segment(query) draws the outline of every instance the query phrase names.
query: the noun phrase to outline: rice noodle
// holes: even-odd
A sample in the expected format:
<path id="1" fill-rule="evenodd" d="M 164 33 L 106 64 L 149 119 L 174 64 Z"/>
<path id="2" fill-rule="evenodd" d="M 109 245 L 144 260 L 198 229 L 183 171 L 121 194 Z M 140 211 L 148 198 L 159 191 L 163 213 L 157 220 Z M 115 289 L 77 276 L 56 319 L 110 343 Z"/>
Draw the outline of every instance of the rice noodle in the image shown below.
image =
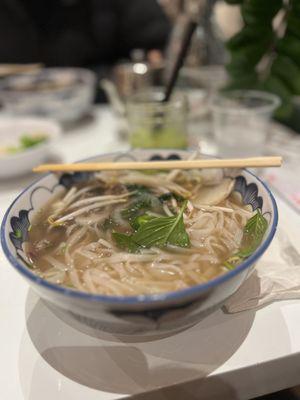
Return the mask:
<path id="1" fill-rule="evenodd" d="M 230 255 L 237 251 L 242 240 L 244 226 L 253 213 L 245 207 L 238 204 L 236 196 L 229 197 L 219 204 L 212 206 L 202 205 L 197 202 L 197 197 L 189 197 L 191 193 L 195 194 L 203 185 L 201 174 L 196 171 L 190 174 L 177 170 L 167 174 L 146 175 L 137 171 L 123 172 L 105 172 L 97 174 L 98 183 L 90 183 L 84 187 L 72 187 L 50 206 L 51 227 L 45 229 L 44 234 L 55 237 L 56 228 L 63 232 L 61 238 L 48 253 L 45 249 L 37 263 L 37 273 L 49 281 L 64 285 L 71 285 L 78 290 L 96 294 L 123 296 L 151 293 L 156 294 L 185 288 L 197 284 L 206 282 L 214 277 L 224 273 L 223 261 Z M 171 192 L 189 198 L 183 217 L 185 228 L 190 240 L 191 246 L 187 248 L 169 245 L 163 248 L 155 247 L 144 249 L 136 253 L 131 253 L 120 249 L 112 238 L 112 233 L 115 228 L 122 233 L 129 234 L 131 227 L 131 221 L 123 219 L 122 210 L 127 208 L 132 196 L 136 193 L 135 189 L 126 189 L 126 185 L 143 185 L 151 189 L 151 193 L 157 195 Z M 160 204 L 158 208 L 147 210 L 148 215 L 159 217 L 164 216 L 173 216 L 178 213 L 181 204 L 174 196 Z M 104 222 L 108 219 L 113 222 L 112 228 L 106 229 Z M 34 233 L 40 241 L 40 233 L 33 228 L 30 233 L 30 238 Z M 101 187 L 103 195 L 97 194 L 94 189 Z"/>
<path id="2" fill-rule="evenodd" d="M 126 202 L 126 200 L 120 199 L 118 200 L 112 200 L 104 202 L 99 202 L 85 207 L 79 210 L 73 212 L 62 217 L 57 220 L 52 222 L 55 226 L 61 224 L 66 221 L 74 218 L 75 217 L 95 209 L 98 209 L 103 207 L 107 205 L 117 204 L 119 203 Z"/>
<path id="3" fill-rule="evenodd" d="M 109 195 L 95 196 L 80 200 L 76 201 L 76 202 L 71 204 L 68 208 L 68 209 L 72 209 L 80 207 L 85 205 L 92 204 L 96 202 L 98 202 L 98 203 L 102 201 L 104 202 L 108 200 L 116 200 L 121 199 L 132 196 L 135 192 L 130 192 L 120 195 Z"/>

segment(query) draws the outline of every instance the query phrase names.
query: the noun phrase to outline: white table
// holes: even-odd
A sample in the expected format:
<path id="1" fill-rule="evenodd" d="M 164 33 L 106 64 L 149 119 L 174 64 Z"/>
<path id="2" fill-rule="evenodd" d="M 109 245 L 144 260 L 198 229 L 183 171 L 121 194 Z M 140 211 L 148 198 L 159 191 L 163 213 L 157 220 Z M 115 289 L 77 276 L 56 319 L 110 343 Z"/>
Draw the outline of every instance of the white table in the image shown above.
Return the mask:
<path id="1" fill-rule="evenodd" d="M 245 399 L 300 384 L 300 301 L 277 302 L 259 310 L 230 315 L 217 311 L 192 328 L 173 336 L 149 342 L 129 342 L 109 334 L 99 334 L 98 338 L 85 335 L 66 324 L 45 307 L 20 276 L 11 267 L 0 249 L 0 399 L 7 400 L 107 400 L 129 397 L 160 400 L 219 399 Z M 114 121 L 108 109 L 96 110 L 96 119 L 89 124 L 66 133 L 56 149 L 63 157 L 64 161 L 71 161 L 99 153 L 127 148 L 118 141 L 114 127 Z M 298 214 L 277 198 L 281 223 L 289 230 L 294 245 L 299 249 L 300 219 Z M 7 207 L 21 189 L 32 177 L 5 183 L 0 182 L 0 214 L 1 220 Z M 147 393 L 135 397 L 136 393 Z M 153 395 L 152 390 L 158 390 Z"/>

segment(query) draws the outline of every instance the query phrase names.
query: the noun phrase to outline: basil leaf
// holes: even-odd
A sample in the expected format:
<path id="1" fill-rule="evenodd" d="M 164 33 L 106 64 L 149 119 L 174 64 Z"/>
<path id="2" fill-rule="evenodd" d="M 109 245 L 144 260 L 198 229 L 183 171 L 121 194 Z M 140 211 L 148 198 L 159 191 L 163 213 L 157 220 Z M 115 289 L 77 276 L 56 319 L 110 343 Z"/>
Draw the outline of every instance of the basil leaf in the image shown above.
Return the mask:
<path id="1" fill-rule="evenodd" d="M 252 254 L 258 248 L 262 241 L 265 233 L 268 227 L 268 223 L 266 219 L 258 209 L 257 212 L 254 216 L 250 218 L 244 228 L 243 237 L 240 250 L 235 254 L 226 260 L 223 265 L 228 269 L 233 269 L 239 263 Z"/>
<path id="2" fill-rule="evenodd" d="M 131 225 L 133 228 L 133 229 L 137 230 L 143 225 L 153 219 L 157 217 L 146 214 L 136 217 L 132 222 Z"/>
<path id="3" fill-rule="evenodd" d="M 142 247 L 140 246 L 132 240 L 132 235 L 128 235 L 121 233 L 117 232 L 113 232 L 112 235 L 112 236 L 116 243 L 119 248 L 127 251 L 130 253 L 136 253 Z"/>
<path id="4" fill-rule="evenodd" d="M 251 255 L 258 247 L 262 241 L 268 226 L 268 222 L 258 209 L 258 211 L 254 216 L 249 219 L 244 229 L 244 233 L 241 245 L 241 250 L 236 254 L 239 256 L 245 258 Z"/>
<path id="5" fill-rule="evenodd" d="M 138 200 L 130 204 L 128 208 L 121 211 L 121 213 L 122 217 L 128 220 L 132 220 L 137 214 L 139 211 L 144 210 L 142 211 L 149 209 L 151 206 L 151 201 L 148 199 L 144 199 L 141 195 L 141 199 Z"/>
<path id="6" fill-rule="evenodd" d="M 176 246 L 184 247 L 188 247 L 190 243 L 189 237 L 185 229 L 183 218 L 183 213 L 186 207 L 187 201 L 185 201 L 178 215 L 171 217 L 158 217 L 151 220 L 147 222 L 140 227 L 137 232 L 132 235 L 132 240 L 139 245 L 147 248 L 153 246 L 165 246 L 168 244 L 172 244 Z"/>
<path id="7" fill-rule="evenodd" d="M 121 213 L 122 217 L 130 221 L 134 220 L 134 218 L 138 216 L 140 212 L 144 213 L 145 211 L 150 209 L 158 211 L 160 211 L 161 207 L 161 205 L 159 201 L 155 196 L 151 194 L 146 192 L 142 192 L 135 197 L 135 200 L 130 203 L 128 208 L 125 209 L 121 211 Z"/>
<path id="8" fill-rule="evenodd" d="M 159 196 L 159 198 L 158 198 L 161 203 L 163 203 L 172 199 L 173 197 L 176 201 L 181 202 L 185 201 L 184 200 L 184 198 L 182 196 L 172 192 L 168 192 L 170 193 L 165 193 Z"/>

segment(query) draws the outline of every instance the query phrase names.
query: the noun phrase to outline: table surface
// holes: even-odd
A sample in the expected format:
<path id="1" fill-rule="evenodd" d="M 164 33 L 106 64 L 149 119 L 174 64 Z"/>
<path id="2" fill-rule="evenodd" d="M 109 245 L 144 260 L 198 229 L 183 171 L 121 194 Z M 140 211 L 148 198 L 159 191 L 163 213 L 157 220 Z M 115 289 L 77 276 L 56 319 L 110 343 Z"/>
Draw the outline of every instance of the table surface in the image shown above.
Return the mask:
<path id="1" fill-rule="evenodd" d="M 99 333 L 98 337 L 89 336 L 74 329 L 54 315 L 38 298 L 23 279 L 13 270 L 0 249 L 0 391 L 2 400 L 105 400 L 126 398 L 153 399 L 245 399 L 300 384 L 300 300 L 277 302 L 255 311 L 249 311 L 231 315 L 225 314 L 220 310 L 212 314 L 193 327 L 173 336 L 146 341 L 141 338 L 132 341 L 112 335 Z M 55 145 L 54 154 L 65 161 L 72 161 L 97 154 L 127 148 L 117 138 L 115 121 L 108 108 L 97 108 L 94 112 L 94 117 L 66 132 L 59 144 Z M 280 223 L 289 233 L 294 246 L 300 250 L 299 236 L 300 232 L 299 215 L 278 197 Z M 30 175 L 22 178 L 0 183 L 0 219 L 16 195 L 34 178 Z"/>

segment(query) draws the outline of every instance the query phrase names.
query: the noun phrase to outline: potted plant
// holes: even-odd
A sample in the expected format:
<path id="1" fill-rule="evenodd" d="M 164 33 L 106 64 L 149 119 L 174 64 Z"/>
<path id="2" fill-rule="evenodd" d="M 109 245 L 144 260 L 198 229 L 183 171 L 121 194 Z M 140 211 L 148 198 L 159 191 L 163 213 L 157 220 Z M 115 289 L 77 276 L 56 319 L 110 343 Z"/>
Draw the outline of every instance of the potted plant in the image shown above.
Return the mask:
<path id="1" fill-rule="evenodd" d="M 300 131 L 300 118 L 296 118 L 298 114 L 295 109 L 298 103 L 300 108 L 300 83 L 300 0 L 224 0 L 229 4 L 239 5 L 243 22 L 242 29 L 226 42 L 226 47 L 229 53 L 229 59 L 226 67 L 229 77 L 228 89 L 253 89 L 269 91 L 280 96 L 282 103 L 275 116 L 278 120 Z"/>

